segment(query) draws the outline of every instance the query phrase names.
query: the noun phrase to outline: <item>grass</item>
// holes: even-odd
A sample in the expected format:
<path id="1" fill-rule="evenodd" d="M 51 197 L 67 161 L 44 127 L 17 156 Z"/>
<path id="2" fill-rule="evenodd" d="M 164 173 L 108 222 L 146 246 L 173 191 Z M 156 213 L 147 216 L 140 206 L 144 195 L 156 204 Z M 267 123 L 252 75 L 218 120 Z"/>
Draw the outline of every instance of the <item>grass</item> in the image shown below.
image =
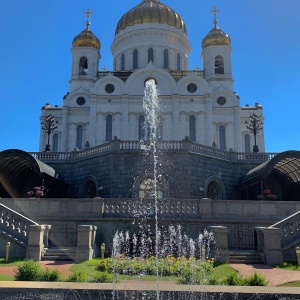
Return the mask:
<path id="1" fill-rule="evenodd" d="M 26 260 L 27 259 L 14 258 L 10 258 L 7 263 L 5 259 L 6 258 L 0 258 L 0 269 L 1 267 L 14 266 L 19 266 L 23 264 Z"/>
<path id="2" fill-rule="evenodd" d="M 298 266 L 298 263 L 294 262 L 284 262 L 281 264 L 279 264 L 274 267 L 287 270 L 300 271 L 300 266 Z"/>
<path id="3" fill-rule="evenodd" d="M 280 286 L 282 287 L 300 287 L 300 281 L 296 281 L 294 282 L 290 282 L 283 285 Z"/>

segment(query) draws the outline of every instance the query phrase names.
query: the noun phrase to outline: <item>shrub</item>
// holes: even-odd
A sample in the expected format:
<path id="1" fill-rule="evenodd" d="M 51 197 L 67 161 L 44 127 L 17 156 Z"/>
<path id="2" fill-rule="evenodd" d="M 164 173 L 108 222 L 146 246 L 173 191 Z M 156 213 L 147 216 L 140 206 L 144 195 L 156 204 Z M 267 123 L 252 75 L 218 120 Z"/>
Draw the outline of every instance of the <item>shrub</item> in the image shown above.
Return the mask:
<path id="1" fill-rule="evenodd" d="M 70 282 L 87 282 L 88 277 L 86 273 L 82 271 L 77 271 L 72 274 L 68 276 L 67 281 Z"/>
<path id="2" fill-rule="evenodd" d="M 116 281 L 113 276 L 114 275 L 104 272 L 99 272 L 95 277 L 94 275 L 93 282 L 100 283 L 112 283 L 112 282 L 116 283 Z"/>
<path id="3" fill-rule="evenodd" d="M 234 286 L 240 286 L 244 285 L 244 282 L 242 277 L 237 273 L 232 273 L 234 274 L 230 274 L 223 280 L 223 284 L 225 285 Z"/>
<path id="4" fill-rule="evenodd" d="M 52 282 L 56 282 L 61 280 L 60 279 L 61 276 L 58 270 L 59 269 L 51 269 L 47 268 L 42 272 L 41 276 L 40 281 Z"/>
<path id="5" fill-rule="evenodd" d="M 15 274 L 15 280 L 18 281 L 40 281 L 42 274 L 43 271 L 42 270 L 40 264 L 32 260 L 28 260 L 22 265 L 18 266 L 16 271 Z"/>
<path id="6" fill-rule="evenodd" d="M 267 286 L 268 282 L 267 281 L 262 275 L 255 272 L 254 274 L 244 279 L 245 285 L 250 286 Z"/>

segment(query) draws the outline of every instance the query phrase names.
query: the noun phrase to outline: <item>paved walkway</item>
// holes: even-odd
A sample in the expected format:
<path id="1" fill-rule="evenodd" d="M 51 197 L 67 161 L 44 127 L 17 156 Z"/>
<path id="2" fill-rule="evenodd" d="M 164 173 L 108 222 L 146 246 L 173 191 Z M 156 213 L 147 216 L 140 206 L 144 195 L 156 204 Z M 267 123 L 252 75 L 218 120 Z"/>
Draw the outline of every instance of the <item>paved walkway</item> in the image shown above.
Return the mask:
<path id="1" fill-rule="evenodd" d="M 69 268 L 75 263 L 73 263 L 69 261 L 40 261 L 41 265 L 45 268 L 47 267 L 51 269 L 58 269 L 62 275 L 67 276 L 71 274 L 72 272 L 69 271 Z M 12 276 L 14 276 L 17 267 L 13 266 L 8 266 L 6 267 L 0 267 L 0 274 Z"/>
<path id="2" fill-rule="evenodd" d="M 300 281 L 300 271 L 292 271 L 274 268 L 266 265 L 260 264 L 251 265 L 239 264 L 230 264 L 231 267 L 235 269 L 243 276 L 249 276 L 256 272 L 262 274 L 268 281 L 268 286 L 279 286 L 285 283 L 295 281 Z M 41 261 L 42 266 L 50 268 L 56 268 L 60 271 L 62 275 L 67 276 L 72 273 L 68 269 L 74 264 L 69 261 Z M 0 267 L 0 274 L 14 276 L 16 267 Z"/>
<path id="3" fill-rule="evenodd" d="M 293 271 L 274 268 L 271 267 L 267 265 L 259 264 L 248 265 L 242 264 L 230 264 L 231 267 L 235 269 L 243 276 L 249 276 L 251 275 L 255 272 L 259 273 L 265 277 L 268 282 L 268 286 L 279 286 L 286 283 L 296 281 L 300 281 L 300 271 Z"/>

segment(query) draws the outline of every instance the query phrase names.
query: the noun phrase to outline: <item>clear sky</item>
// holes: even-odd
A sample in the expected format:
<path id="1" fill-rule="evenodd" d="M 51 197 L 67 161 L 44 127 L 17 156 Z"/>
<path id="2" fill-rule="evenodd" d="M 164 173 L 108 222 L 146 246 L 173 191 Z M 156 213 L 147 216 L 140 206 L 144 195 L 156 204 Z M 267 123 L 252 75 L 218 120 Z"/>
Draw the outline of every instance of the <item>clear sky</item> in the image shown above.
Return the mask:
<path id="1" fill-rule="evenodd" d="M 71 69 L 71 47 L 73 38 L 85 28 L 85 16 L 83 12 L 88 8 L 93 11 L 90 30 L 102 41 L 100 69 L 105 67 L 112 71 L 112 56 L 110 50 L 116 25 L 121 16 L 142 0 L 32 0 L 1 0 L 1 45 L 0 49 L 1 57 L 0 88 L 1 92 L 0 125 L 0 151 L 7 149 L 21 149 L 27 151 L 38 151 L 40 126 L 40 108 L 47 102 L 61 106 L 63 97 L 69 89 L 68 85 Z M 202 69 L 201 50 L 201 42 L 204 37 L 213 27 L 213 16 L 210 11 L 215 5 L 220 11 L 217 25 L 231 37 L 233 49 L 232 53 L 234 88 L 241 99 L 241 105 L 259 103 L 264 107 L 265 123 L 265 140 L 267 152 L 279 152 L 287 150 L 300 150 L 300 98 L 299 94 L 300 78 L 300 0 L 163 0 L 162 2 L 178 12 L 185 21 L 192 50 L 189 60 L 189 69 L 194 69 L 197 65 Z"/>

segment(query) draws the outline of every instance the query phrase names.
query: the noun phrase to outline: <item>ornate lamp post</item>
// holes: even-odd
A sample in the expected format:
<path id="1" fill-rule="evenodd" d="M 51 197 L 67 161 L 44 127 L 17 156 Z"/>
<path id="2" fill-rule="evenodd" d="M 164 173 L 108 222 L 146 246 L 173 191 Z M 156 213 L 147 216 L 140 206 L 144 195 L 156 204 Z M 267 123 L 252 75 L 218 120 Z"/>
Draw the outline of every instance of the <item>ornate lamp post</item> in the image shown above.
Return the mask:
<path id="1" fill-rule="evenodd" d="M 249 123 L 248 121 L 245 122 L 247 129 L 248 129 L 252 132 L 253 132 L 254 137 L 254 141 L 253 152 L 257 153 L 258 151 L 259 153 L 259 149 L 256 143 L 256 136 L 259 131 L 263 129 L 263 123 L 260 119 L 256 114 L 252 114 L 249 119 Z"/>
<path id="2" fill-rule="evenodd" d="M 44 120 L 41 124 L 43 130 L 47 133 L 48 137 L 48 142 L 45 148 L 45 151 L 51 151 L 50 146 L 50 136 L 53 131 L 58 127 L 58 121 L 55 122 L 55 118 L 51 114 L 47 116 L 46 116 Z"/>

